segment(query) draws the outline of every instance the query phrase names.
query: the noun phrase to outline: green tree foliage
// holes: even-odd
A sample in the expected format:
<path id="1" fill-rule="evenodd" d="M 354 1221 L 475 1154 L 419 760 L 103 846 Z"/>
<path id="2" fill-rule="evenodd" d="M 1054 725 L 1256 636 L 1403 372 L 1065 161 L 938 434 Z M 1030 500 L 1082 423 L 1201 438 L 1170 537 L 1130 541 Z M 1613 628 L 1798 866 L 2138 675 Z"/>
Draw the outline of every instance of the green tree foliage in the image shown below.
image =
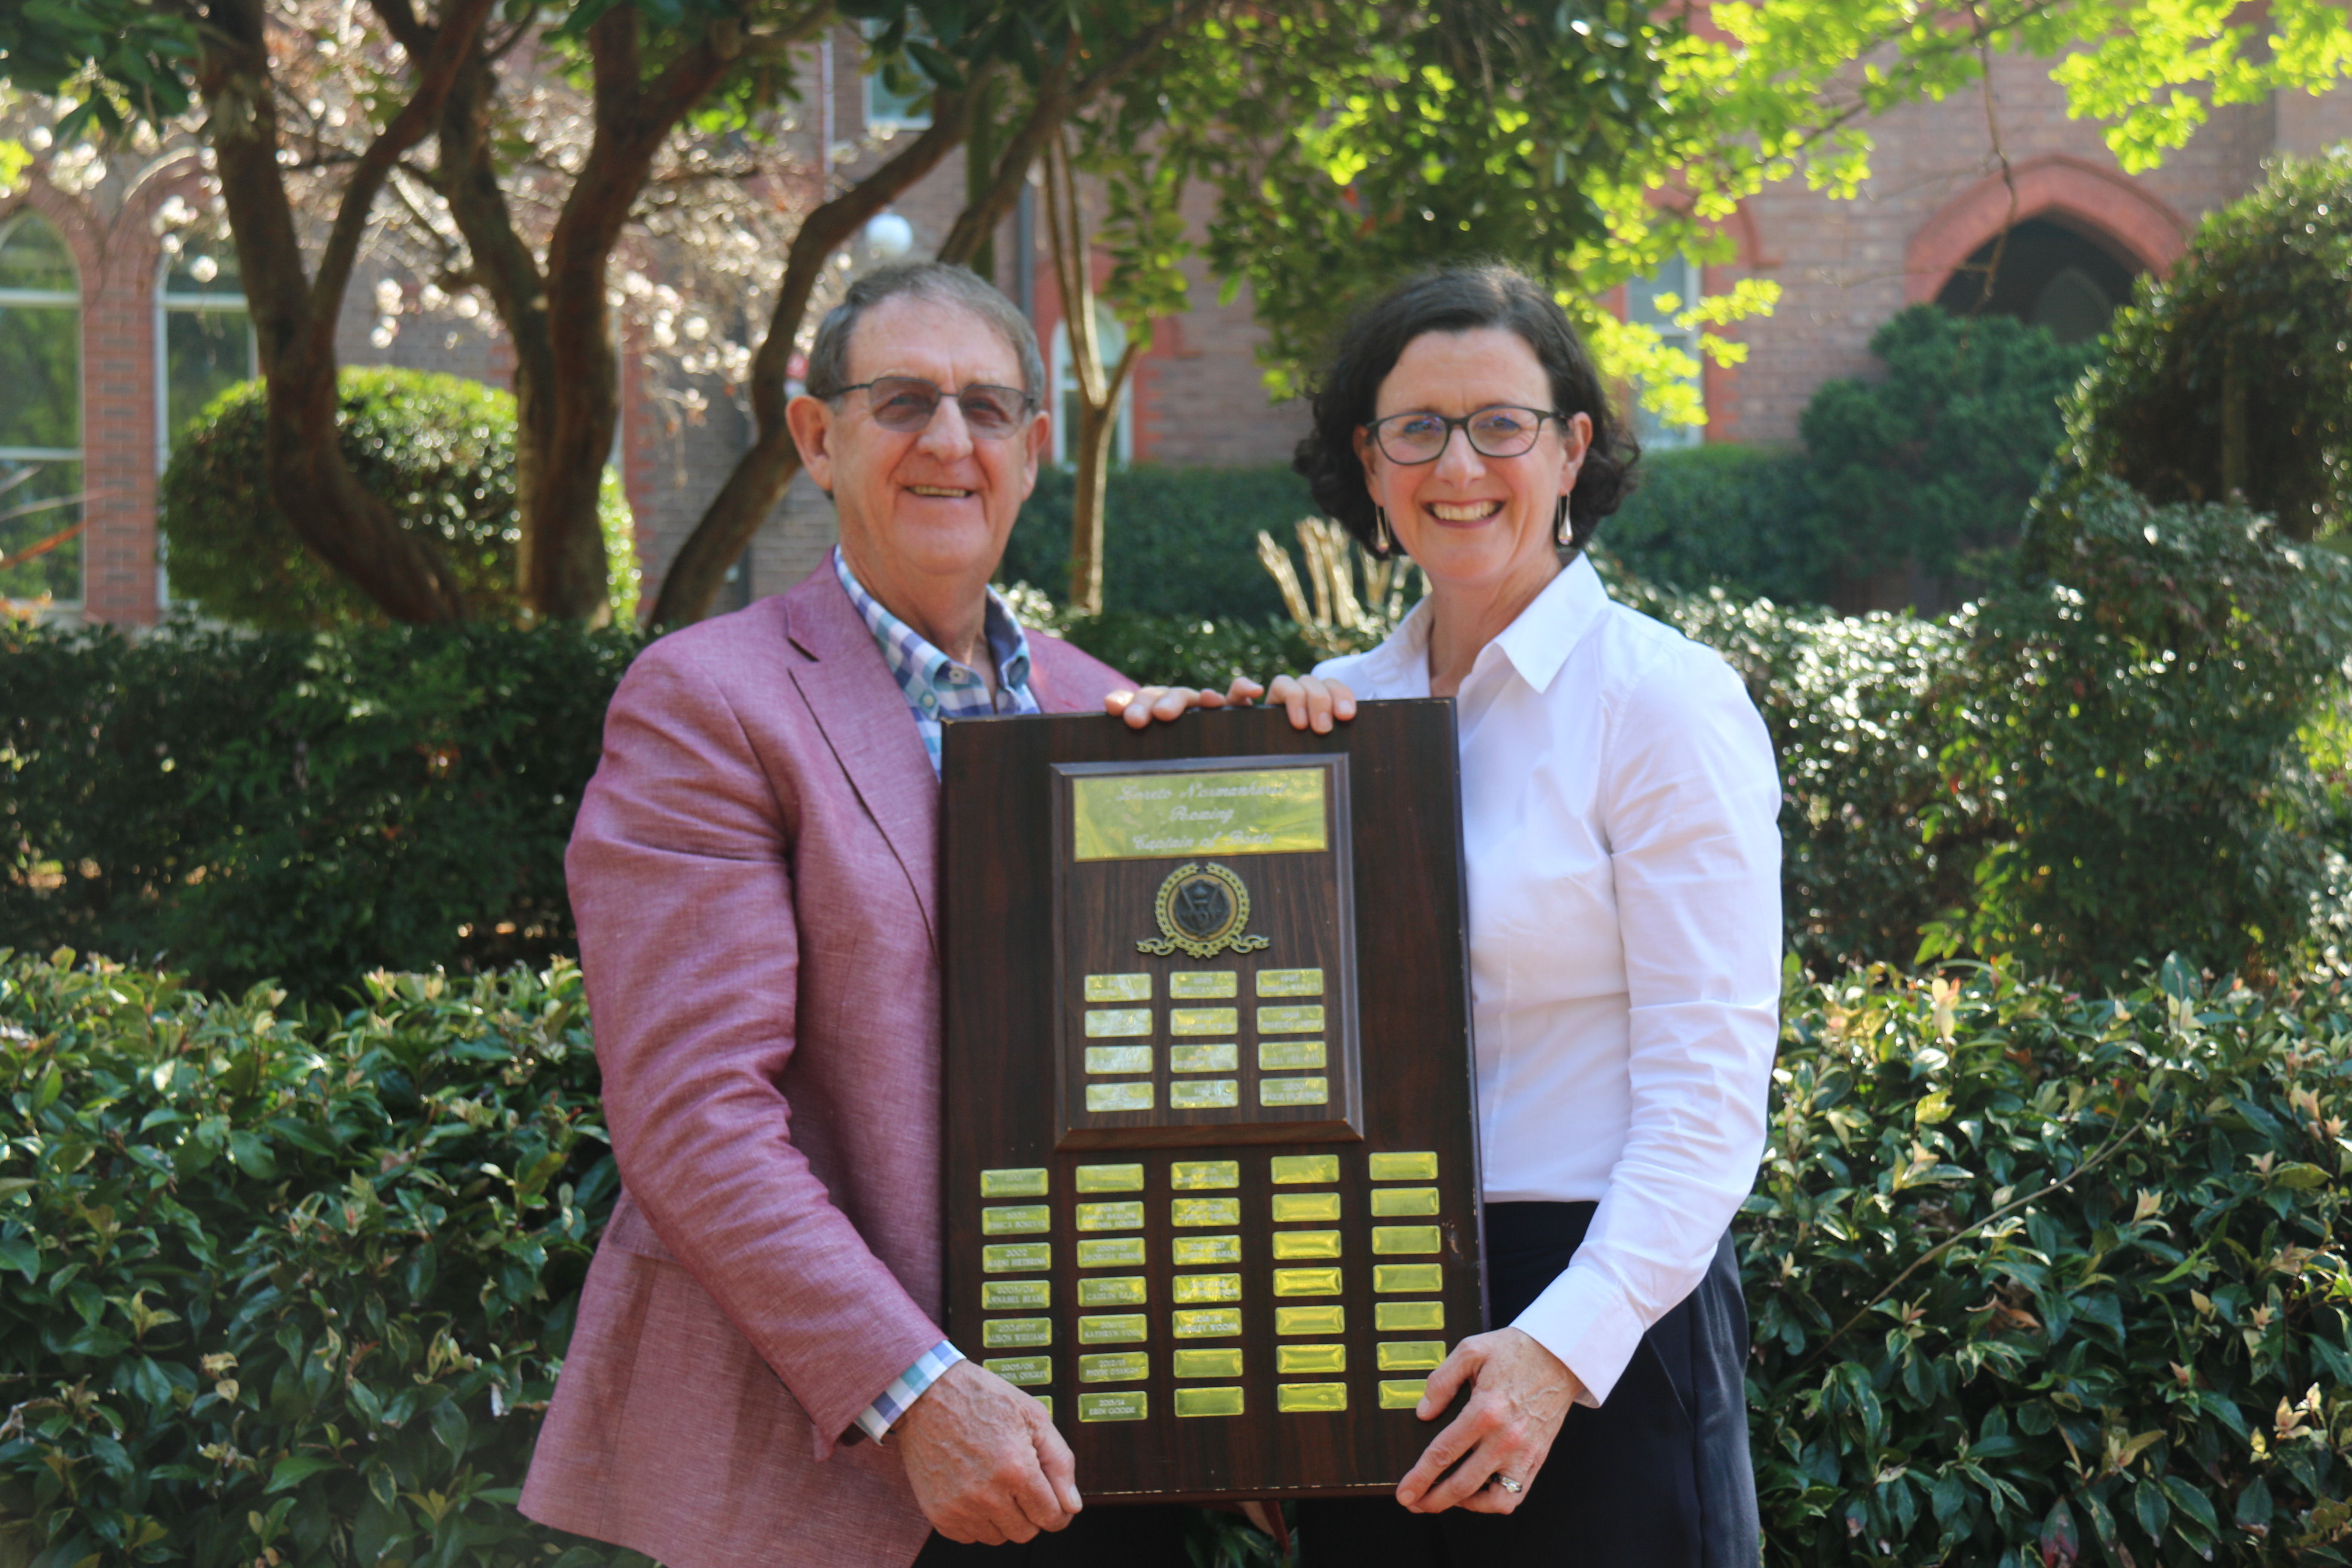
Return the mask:
<path id="1" fill-rule="evenodd" d="M 1873 968 L 1790 994 L 1764 1170 L 1736 1228 L 1759 1355 L 1749 1373 L 1753 1447 L 1771 1568 L 1824 1563 L 1997 1565 L 2344 1563 L 2352 1553 L 2352 1286 L 2343 1095 L 2352 1081 L 2352 1000 L 2336 983 L 2298 994 L 2203 986 L 2176 960 L 2113 998 L 2079 996 L 1998 970 L 1911 981 Z"/>
<path id="2" fill-rule="evenodd" d="M 1618 322 L 1594 305 L 1601 290 L 1686 247 L 1717 247 L 1688 216 L 1651 209 L 1643 195 L 1645 175 L 1709 157 L 1726 132 L 1708 96 L 1674 91 L 1672 53 L 1688 37 L 1680 18 L 1612 1 L 1529 10 L 1488 0 L 1401 6 L 1363 0 L 1330 0 L 1324 5 L 1244 9 L 1221 21 L 1164 71 L 1159 100 L 1131 100 L 1104 142 L 1151 150 L 1155 169 L 1177 168 L 1216 187 L 1218 201 L 1202 247 L 1229 299 L 1246 284 L 1268 336 L 1259 353 L 1276 396 L 1295 393 L 1345 312 L 1401 276 L 1433 263 L 1502 256 L 1561 286 L 1616 371 L 1652 373 L 1657 386 L 1677 388 L 1698 369 L 1685 353 L 1658 354 L 1654 333 Z M 1696 320 L 1714 324 L 1767 305 L 1777 289 L 1751 283 L 1733 297 L 1681 302 Z M 1138 258 L 1170 254 L 1141 225 L 1127 224 L 1111 239 L 1133 233 Z M 1728 363 L 1738 345 L 1709 337 L 1708 347 Z"/>
<path id="3" fill-rule="evenodd" d="M 2299 539 L 2340 532 L 2352 510 L 2352 152 L 2339 150 L 2317 160 L 2280 158 L 2260 189 L 2205 219 L 2183 259 L 2165 280 L 2144 279 L 2113 325 L 2111 358 L 2084 384 L 2066 413 L 2074 460 L 2086 470 L 2116 476 L 2158 502 L 2219 501 L 2234 494 Z"/>
<path id="4" fill-rule="evenodd" d="M 1986 973 L 1958 984 L 1863 972 L 1790 988 L 1765 1167 L 1736 1229 L 1759 1343 L 1751 1426 L 1772 1568 L 1820 1563 L 2339 1563 L 2345 1557 L 2352 1376 L 2342 1094 L 2352 1079 L 2352 1009 L 2339 986 L 2274 994 L 2200 987 L 2179 964 L 2111 1001 Z M 349 1014 L 300 1010 L 269 991 L 211 996 L 163 975 L 0 953 L 0 1360 L 14 1413 L 0 1433 L 0 1554 L 215 1568 L 278 1560 L 325 1568 L 400 1561 L 445 1568 L 615 1568 L 642 1560 L 538 1530 L 511 1508 L 571 1324 L 590 1248 L 614 1194 L 578 974 L 567 964 L 473 979 L 376 974 Z"/>
<path id="5" fill-rule="evenodd" d="M 1883 379 L 1830 381 L 1817 390 L 1800 422 L 1810 459 L 1806 481 L 1819 510 L 1811 532 L 1831 545 L 1844 570 L 1862 576 L 1913 559 L 1935 575 L 1962 574 L 1980 581 L 1995 577 L 2063 435 L 2058 403 L 2096 355 L 2093 347 L 2063 345 L 2045 330 L 2002 316 L 1962 320 L 1927 303 L 1898 313 L 1874 334 L 1869 348 L 1886 366 Z"/>
<path id="6" fill-rule="evenodd" d="M 461 377 L 392 368 L 352 369 L 341 374 L 337 432 L 346 460 L 362 485 L 391 505 L 403 529 L 429 537 L 478 614 L 492 620 L 520 616 L 514 562 L 520 533 L 516 495 L 516 403 L 512 395 Z M 159 495 L 159 525 L 166 545 L 173 595 L 212 617 L 267 629 L 289 630 L 382 623 L 384 616 L 358 587 L 326 565 L 301 541 L 270 500 L 264 451 L 267 415 L 265 385 L 257 380 L 225 392 L 176 442 Z M 617 476 L 608 469 L 600 507 L 615 616 L 625 621 L 635 615 L 637 584 L 633 521 Z"/>
<path id="7" fill-rule="evenodd" d="M 43 950 L 65 942 L 170 962 L 222 986 L 270 977 L 305 997 L 340 1003 L 358 974 L 379 965 L 476 967 L 573 950 L 562 859 L 580 796 L 598 758 L 604 710 L 640 639 L 633 630 L 362 627 L 328 636 L 171 630 L 133 640 L 113 632 L 0 629 L 0 944 Z"/>
<path id="8" fill-rule="evenodd" d="M 2113 980 L 2150 952 L 2177 950 L 2218 971 L 2276 961 L 2318 917 L 2328 939 L 2339 942 L 2346 879 L 2336 853 L 2347 826 L 2305 748 L 2303 734 L 2343 700 L 2342 668 L 2352 649 L 2352 564 L 2330 552 L 2294 546 L 2268 521 L 2236 507 L 2157 507 L 2109 479 L 2055 490 L 2038 505 L 2022 545 L 2023 585 L 1987 601 L 1964 620 L 1968 651 L 1937 693 L 1950 791 L 1937 819 L 1985 843 L 1970 895 L 1948 917 L 1947 940 L 2008 955 L 2025 969 Z"/>

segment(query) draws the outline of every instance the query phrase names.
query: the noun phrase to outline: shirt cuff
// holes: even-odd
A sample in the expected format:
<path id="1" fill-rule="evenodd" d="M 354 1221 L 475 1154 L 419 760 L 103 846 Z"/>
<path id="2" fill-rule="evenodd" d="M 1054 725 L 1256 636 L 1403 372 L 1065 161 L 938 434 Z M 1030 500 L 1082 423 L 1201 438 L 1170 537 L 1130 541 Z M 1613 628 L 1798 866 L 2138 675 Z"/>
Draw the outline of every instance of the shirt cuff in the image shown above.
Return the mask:
<path id="1" fill-rule="evenodd" d="M 1596 1268 L 1571 1263 L 1511 1325 L 1528 1334 L 1569 1368 L 1585 1387 L 1577 1403 L 1598 1407 L 1607 1398 L 1637 1349 L 1647 1328 L 1622 1289 Z"/>
<path id="2" fill-rule="evenodd" d="M 952 1365 L 966 1358 L 950 1342 L 943 1339 L 893 1380 L 877 1398 L 855 1417 L 856 1426 L 867 1436 L 879 1443 L 892 1426 L 916 1400 Z"/>

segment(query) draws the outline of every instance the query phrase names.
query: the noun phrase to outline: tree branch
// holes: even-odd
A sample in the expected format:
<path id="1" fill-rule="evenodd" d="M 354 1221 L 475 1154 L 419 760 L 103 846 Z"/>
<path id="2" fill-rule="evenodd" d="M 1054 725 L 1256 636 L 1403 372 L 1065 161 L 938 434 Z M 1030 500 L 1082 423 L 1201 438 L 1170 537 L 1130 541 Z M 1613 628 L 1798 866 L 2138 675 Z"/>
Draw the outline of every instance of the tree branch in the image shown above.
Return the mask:
<path id="1" fill-rule="evenodd" d="M 497 0 L 449 0 L 449 7 L 434 31 L 430 50 L 417 64 L 415 86 L 408 100 L 362 156 L 346 188 L 320 259 L 314 284 L 309 331 L 331 342 L 352 270 L 369 222 L 373 203 L 398 157 L 436 126 L 445 99 L 476 44 L 477 35 Z"/>
<path id="2" fill-rule="evenodd" d="M 1012 210 L 1030 169 L 1049 141 L 1066 121 L 1075 103 L 1069 85 L 1071 48 L 1067 48 L 1041 73 L 1030 111 L 1009 143 L 987 188 L 976 195 L 967 194 L 967 203 L 938 251 L 938 260 L 957 264 L 966 264 L 986 242 L 999 222 Z"/>

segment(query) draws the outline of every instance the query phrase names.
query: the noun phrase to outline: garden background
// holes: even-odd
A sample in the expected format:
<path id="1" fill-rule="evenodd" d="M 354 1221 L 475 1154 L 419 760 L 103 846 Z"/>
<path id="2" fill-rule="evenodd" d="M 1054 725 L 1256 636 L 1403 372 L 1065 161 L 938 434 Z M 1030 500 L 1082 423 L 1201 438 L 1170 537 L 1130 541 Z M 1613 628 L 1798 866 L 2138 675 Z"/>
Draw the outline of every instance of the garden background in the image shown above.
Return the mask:
<path id="1" fill-rule="evenodd" d="M 2087 344 L 1993 313 L 1917 306 L 1879 331 L 1877 374 L 1820 390 L 1795 447 L 1665 450 L 1601 543 L 1612 592 L 1724 653 L 1767 718 L 1784 773 L 1788 971 L 1770 1146 L 1738 1235 L 1758 1347 L 1748 1393 L 1771 1563 L 2337 1563 L 2352 1554 L 2347 928 L 2352 918 L 2352 566 L 2343 559 L 2352 301 L 2352 157 L 2283 162 Z M 627 522 L 600 465 L 558 472 L 615 398 L 616 367 L 566 337 L 507 395 L 407 372 L 355 372 L 289 327 L 256 382 L 231 386 L 184 426 L 159 492 L 177 580 L 202 616 L 148 633 L 0 622 L 0 1564 L 608 1564 L 639 1560 L 529 1526 L 511 1507 L 614 1180 L 561 863 L 609 694 L 646 637 L 717 604 L 741 524 L 782 482 L 754 462 L 637 619 Z M 1181 5 L 1076 26 L 1059 55 L 1026 14 L 865 8 L 886 67 L 971 145 L 975 212 L 1026 179 L 1100 181 L 1108 278 L 1061 268 L 1071 320 L 1164 310 L 1171 176 L 1263 205 L 1302 269 L 1233 260 L 1268 232 L 1225 210 L 1205 246 L 1297 326 L 1402 266 L 1451 253 L 1409 222 L 1330 271 L 1328 191 L 1388 199 L 1370 155 L 1491 153 L 1456 184 L 1497 201 L 1562 168 L 1492 106 L 1409 131 L 1340 112 L 1307 141 L 1324 184 L 1273 177 L 1251 97 L 1379 70 L 1444 98 L 1419 7 L 1316 9 L 1262 57 L 1183 33 L 1236 18 Z M 1316 523 L 1287 471 L 1121 468 L 1113 438 L 1125 353 L 1106 331 L 1070 423 L 1087 437 L 1024 510 L 1003 574 L 1024 614 L 1145 680 L 1264 676 L 1380 637 L 1417 589 Z M 1625 207 L 1647 158 L 1685 169 L 1696 204 L 1776 176 L 1775 136 L 1835 138 L 1840 70 L 1873 38 L 1895 49 L 1903 92 L 1966 84 L 1969 51 L 1862 8 L 1790 4 L 1713 54 L 1670 21 L 1606 17 L 1528 90 L 1547 108 L 1601 103 L 1594 142 L 1638 153 L 1631 186 L 1595 176 L 1581 207 L 1507 231 L 1518 255 L 1585 289 L 1586 325 L 1630 388 L 1683 377 L 1676 348 L 1586 307 L 1696 232 Z M 206 102 L 221 36 L 106 5 L 0 26 L 0 63 L 61 127 L 135 137 Z M 2119 135 L 2168 145 L 2126 89 L 2210 70 L 2156 17 L 2134 62 L 2102 56 L 2105 22 L 2062 8 L 1978 41 L 2104 63 Z M 578 65 L 642 27 L 652 82 L 696 59 L 725 8 L 512 14 Z M 779 305 L 746 374 L 771 390 L 816 289 L 794 239 L 766 280 Z M 1949 590 L 1956 614 L 1837 614 L 1838 585 L 1895 567 Z M 332 318 L 330 279 L 358 173 L 277 298 L 288 320 Z M 859 184 L 795 216 L 821 270 L 887 192 Z M 2343 19 L 2279 7 L 2263 70 L 2305 70 Z M 1080 66 L 1124 45 L 1150 61 L 1139 88 L 1065 103 Z M 1271 1544 L 1235 1520 L 1200 1513 L 1192 1543 L 1202 1563 L 1266 1561 Z M 250 163 L 222 174 L 239 246 L 279 175 Z M 756 41 L 709 69 L 755 94 Z M 732 134 L 722 103 L 678 132 Z M 410 92 L 439 57 L 419 33 Z"/>

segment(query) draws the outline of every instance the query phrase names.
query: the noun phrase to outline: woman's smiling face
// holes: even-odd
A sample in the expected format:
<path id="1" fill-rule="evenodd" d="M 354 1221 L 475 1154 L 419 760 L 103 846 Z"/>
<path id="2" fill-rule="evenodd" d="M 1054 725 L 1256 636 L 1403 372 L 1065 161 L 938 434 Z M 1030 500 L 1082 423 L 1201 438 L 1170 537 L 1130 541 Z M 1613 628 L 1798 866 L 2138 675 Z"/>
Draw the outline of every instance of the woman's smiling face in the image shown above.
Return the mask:
<path id="1" fill-rule="evenodd" d="M 1373 501 L 1385 510 L 1397 542 L 1438 587 L 1500 589 L 1519 580 L 1547 581 L 1558 568 L 1553 530 L 1559 501 L 1571 491 L 1591 433 L 1591 416 L 1580 412 L 1564 420 L 1546 419 L 1529 450 L 1513 458 L 1491 458 L 1475 451 L 1464 430 L 1450 430 L 1444 452 L 1433 462 L 1401 466 L 1382 452 L 1365 429 L 1358 431 L 1356 447 Z M 1555 405 L 1550 382 L 1532 348 L 1516 333 L 1502 328 L 1480 328 L 1458 332 L 1428 332 L 1411 340 L 1379 388 L 1373 419 L 1408 413 L 1433 413 L 1455 419 L 1497 404 L 1549 412 Z"/>

